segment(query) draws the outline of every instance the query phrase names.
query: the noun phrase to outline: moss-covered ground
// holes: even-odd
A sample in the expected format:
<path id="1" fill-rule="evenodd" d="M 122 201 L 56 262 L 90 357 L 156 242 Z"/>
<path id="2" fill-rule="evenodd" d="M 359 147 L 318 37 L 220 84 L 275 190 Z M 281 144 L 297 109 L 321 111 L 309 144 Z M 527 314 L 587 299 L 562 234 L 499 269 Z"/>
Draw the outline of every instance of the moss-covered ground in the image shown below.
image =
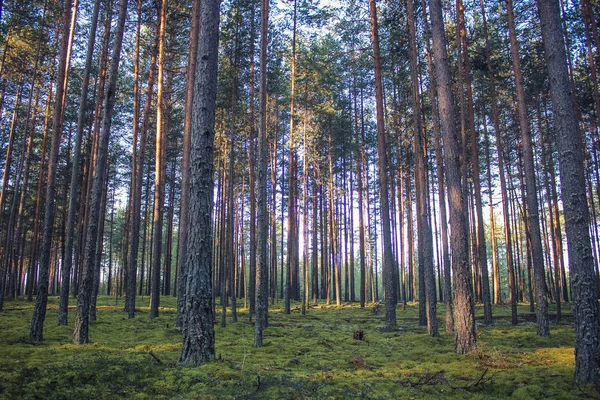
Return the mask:
<path id="1" fill-rule="evenodd" d="M 239 322 L 231 323 L 229 317 L 226 329 L 215 324 L 217 359 L 198 368 L 178 368 L 177 363 L 181 348 L 181 335 L 175 327 L 175 302 L 173 298 L 163 298 L 160 318 L 148 319 L 147 299 L 139 299 L 137 317 L 131 321 L 123 311 L 123 299 L 100 297 L 97 320 L 90 323 L 90 345 L 71 345 L 74 309 L 69 312 L 70 326 L 56 327 L 57 298 L 50 298 L 43 343 L 33 344 L 28 338 L 33 305 L 21 300 L 5 303 L 5 311 L 0 313 L 0 398 L 9 399 L 281 399 L 362 399 L 501 399 L 509 397 L 520 399 L 564 398 L 568 399 L 599 398 L 598 388 L 573 384 L 574 360 L 574 332 L 572 316 L 565 315 L 561 324 L 551 324 L 551 338 L 536 337 L 534 318 L 527 305 L 519 305 L 521 325 L 511 326 L 508 306 L 494 306 L 495 325 L 477 327 L 478 349 L 469 355 L 456 355 L 453 350 L 453 335 L 445 333 L 443 305 L 438 308 L 441 337 L 429 338 L 424 327 L 418 326 L 418 305 L 409 303 L 405 311 L 398 307 L 398 329 L 391 332 L 384 330 L 383 310 L 374 315 L 373 306 L 362 309 L 355 305 L 345 304 L 341 307 L 319 305 L 312 307 L 304 317 L 297 308 L 287 316 L 277 305 L 271 307 L 269 317 L 270 327 L 265 330 L 265 347 L 253 349 L 253 325 L 249 324 L 247 310 L 239 311 Z M 363 330 L 364 340 L 354 339 L 354 332 Z"/>

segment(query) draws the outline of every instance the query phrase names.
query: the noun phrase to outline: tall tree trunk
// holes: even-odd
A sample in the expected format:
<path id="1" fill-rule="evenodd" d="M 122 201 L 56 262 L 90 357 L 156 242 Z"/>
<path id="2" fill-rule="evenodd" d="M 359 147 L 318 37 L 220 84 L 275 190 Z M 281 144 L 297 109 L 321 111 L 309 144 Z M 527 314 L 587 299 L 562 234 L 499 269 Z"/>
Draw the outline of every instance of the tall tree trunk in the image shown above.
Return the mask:
<path id="1" fill-rule="evenodd" d="M 434 76 L 432 54 L 430 47 L 431 32 L 427 20 L 427 16 L 425 4 L 425 0 L 421 0 L 421 4 L 425 29 L 428 67 L 428 72 L 431 78 L 430 92 L 432 103 L 433 126 L 435 145 L 436 166 L 438 178 L 438 187 L 440 210 L 440 215 L 442 254 L 442 258 L 444 273 L 443 298 L 444 298 L 446 318 L 446 332 L 452 332 L 454 327 L 453 314 L 450 253 L 448 247 L 448 231 L 446 209 L 446 196 L 445 177 L 442 150 L 442 140 L 440 134 L 440 130 L 438 108 L 436 100 L 437 84 Z"/>
<path id="2" fill-rule="evenodd" d="M 497 247 L 495 219 L 493 201 L 493 192 L 491 171 L 490 148 L 491 145 L 489 139 L 486 120 L 484 116 L 483 122 L 485 146 L 487 182 L 488 184 L 488 194 L 490 226 L 490 238 L 492 249 L 492 262 L 493 284 L 493 292 L 494 304 L 498 305 L 501 301 L 501 289 L 497 251 Z"/>
<path id="3" fill-rule="evenodd" d="M 157 23 L 157 29 L 151 55 L 150 66 L 148 77 L 148 85 L 146 91 L 146 100 L 143 112 L 143 121 L 140 129 L 139 148 L 136 155 L 136 159 L 135 184 L 132 195 L 131 228 L 131 241 L 129 251 L 129 266 L 126 293 L 126 309 L 129 318 L 135 318 L 136 279 L 138 264 L 139 241 L 140 237 L 141 211 L 141 203 L 144 172 L 146 150 L 147 134 L 149 128 L 151 107 L 155 81 L 156 71 L 156 63 L 158 48 L 160 24 Z M 144 272 L 144 264 L 147 220 L 148 219 L 144 218 L 142 256 L 140 278 L 140 296 L 143 292 Z M 148 201 L 149 199 L 148 190 L 146 190 L 146 200 L 144 210 L 148 210 Z"/>
<path id="4" fill-rule="evenodd" d="M 364 190 L 363 179 L 363 170 L 362 159 L 363 153 L 359 135 L 358 106 L 357 101 L 356 56 L 353 52 L 353 63 L 352 67 L 353 73 L 353 88 L 352 92 L 353 104 L 353 114 L 355 147 L 358 202 L 359 232 L 359 250 L 360 276 L 359 295 L 361 308 L 364 308 L 367 301 L 366 284 L 366 262 L 365 249 L 366 245 L 365 236 L 365 232 L 363 194 Z"/>
<path id="5" fill-rule="evenodd" d="M 163 240 L 162 236 L 163 226 L 165 179 L 166 143 L 166 129 L 167 120 L 164 90 L 165 61 L 165 47 L 166 41 L 165 37 L 167 18 L 167 0 L 162 0 L 159 23 L 158 73 L 157 80 L 156 130 L 155 149 L 155 179 L 153 231 L 153 248 L 150 314 L 150 319 L 158 317 L 159 313 L 158 309 L 160 304 L 160 275 L 162 255 Z"/>
<path id="6" fill-rule="evenodd" d="M 178 328 L 182 328 L 184 320 L 185 296 L 188 273 L 186 269 L 187 251 L 187 240 L 189 216 L 188 206 L 189 192 L 189 185 L 192 115 L 194 95 L 195 77 L 197 59 L 200 1 L 192 1 L 189 51 L 186 78 L 185 112 L 184 125 L 184 129 L 182 149 L 182 167 L 180 213 L 180 217 L 178 243 L 178 267 L 179 272 L 177 306 L 177 320 L 176 324 Z"/>
<path id="7" fill-rule="evenodd" d="M 38 251 L 39 243 L 39 231 L 41 219 L 42 193 L 42 188 L 45 182 L 44 178 L 44 174 L 49 126 L 50 114 L 50 108 L 52 101 L 53 81 L 50 81 L 46 102 L 43 133 L 42 146 L 40 157 L 40 163 L 36 196 L 36 202 L 33 235 L 33 240 L 28 267 L 27 286 L 27 302 L 33 302 L 34 287 L 36 283 Z M 54 67 L 55 62 L 51 63 Z"/>
<path id="8" fill-rule="evenodd" d="M 600 382 L 600 312 L 589 230 L 589 212 L 586 196 L 581 147 L 581 137 L 575 115 L 575 108 L 571 95 L 572 91 L 569 81 L 564 42 L 560 21 L 559 5 L 553 0 L 537 0 L 540 17 L 545 56 L 548 68 L 558 151 L 561 182 L 561 190 L 564 209 L 570 267 L 576 331 L 575 336 L 575 381 L 580 382 Z"/>
<path id="9" fill-rule="evenodd" d="M 257 201 L 257 260 L 256 283 L 256 313 L 254 347 L 263 347 L 263 331 L 268 325 L 268 286 L 267 253 L 268 222 L 267 217 L 267 164 L 268 146 L 266 138 L 267 118 L 267 88 L 266 75 L 268 35 L 269 0 L 261 0 L 261 24 L 260 47 L 260 73 L 259 96 L 259 125 L 258 148 L 258 171 L 257 188 L 258 192 Z"/>
<path id="10" fill-rule="evenodd" d="M 436 299 L 436 288 L 433 261 L 433 240 L 428 217 L 427 201 L 429 193 L 428 188 L 427 165 L 426 134 L 422 127 L 421 108 L 418 75 L 415 19 L 413 1 L 407 0 L 407 11 L 409 38 L 409 48 L 411 81 L 414 134 L 414 145 L 416 158 L 415 177 L 415 186 L 417 205 L 417 221 L 419 252 L 419 260 L 420 268 L 423 272 L 422 277 L 424 281 L 426 300 L 426 312 L 428 332 L 432 336 L 439 336 L 436 312 L 437 308 Z"/>
<path id="11" fill-rule="evenodd" d="M 462 5 L 462 0 L 460 0 L 459 15 L 461 37 L 463 53 L 464 70 L 464 74 L 466 90 L 466 107 L 468 107 L 468 117 L 470 134 L 471 156 L 472 166 L 475 209 L 475 219 L 473 222 L 475 225 L 476 238 L 475 242 L 476 248 L 472 250 L 476 260 L 475 265 L 478 273 L 481 279 L 481 297 L 484 307 L 484 324 L 491 324 L 492 320 L 491 297 L 490 297 L 486 241 L 484 227 L 482 198 L 481 191 L 479 161 L 479 157 L 478 134 L 476 129 L 475 120 L 472 87 L 470 73 L 470 60 L 465 25 L 464 7 Z"/>
<path id="12" fill-rule="evenodd" d="M 498 156 L 498 165 L 502 204 L 506 251 L 506 260 L 509 282 L 509 294 L 511 305 L 511 319 L 513 325 L 517 323 L 517 303 L 516 294 L 511 289 L 515 286 L 511 283 L 514 279 L 514 273 L 512 239 L 509 220 L 508 201 L 504 163 L 504 155 L 500 127 L 500 120 L 495 85 L 495 72 L 491 60 L 491 54 L 484 3 L 480 0 L 480 5 L 482 13 L 483 25 L 486 47 L 486 61 L 489 77 L 489 86 L 490 100 L 492 112 L 492 119 L 495 133 L 496 145 Z"/>
<path id="13" fill-rule="evenodd" d="M 531 135 L 528 124 L 528 119 L 524 85 L 520 62 L 515 24 L 515 19 L 512 0 L 506 0 L 513 71 L 516 87 L 519 122 L 522 140 L 526 188 L 527 214 L 527 222 L 531 240 L 531 248 L 535 282 L 536 313 L 537 321 L 537 335 L 546 337 L 550 335 L 548 313 L 548 303 L 546 295 L 546 287 L 543 251 L 541 239 L 540 224 L 538 211 L 539 209 L 535 176 L 535 169 Z"/>
<path id="14" fill-rule="evenodd" d="M 250 94 L 249 115 L 250 132 L 248 156 L 249 160 L 249 176 L 250 218 L 249 249 L 249 254 L 250 258 L 249 263 L 249 318 L 255 313 L 256 273 L 256 208 L 256 173 L 255 138 L 256 134 L 255 129 L 255 87 L 254 83 L 255 71 L 255 0 L 252 0 L 251 6 L 250 61 L 249 94 Z M 275 240 L 272 241 L 274 246 Z"/>
<path id="15" fill-rule="evenodd" d="M 381 212 L 383 236 L 383 270 L 385 289 L 385 319 L 387 327 L 392 329 L 396 324 L 396 298 L 394 276 L 393 270 L 394 266 L 391 238 L 390 215 L 389 209 L 388 188 L 386 136 L 384 121 L 383 92 L 381 70 L 381 59 L 379 45 L 379 38 L 377 17 L 376 0 L 370 0 L 369 3 L 371 26 L 371 35 L 374 59 L 375 82 L 376 92 L 377 148 L 378 157 L 379 181 L 381 201 Z"/>
<path id="16" fill-rule="evenodd" d="M 58 152 L 60 144 L 63 118 L 63 108 L 64 104 L 62 100 L 65 94 L 67 85 L 67 67 L 70 49 L 69 39 L 71 27 L 70 22 L 72 15 L 72 0 L 65 0 L 62 19 L 62 37 L 60 45 L 60 53 L 55 99 L 49 160 L 47 173 L 45 207 L 42 248 L 38 284 L 38 293 L 33 314 L 30 332 L 30 340 L 38 342 L 43 339 L 43 326 L 45 318 L 48 293 L 50 258 L 54 220 L 54 206 L 56 187 L 56 173 L 58 165 Z"/>
<path id="17" fill-rule="evenodd" d="M 452 266 L 454 271 L 455 295 L 454 301 L 455 343 L 455 352 L 462 354 L 468 353 L 474 349 L 476 340 L 474 317 L 474 309 L 470 269 L 468 261 L 468 231 L 466 221 L 466 200 L 463 195 L 459 157 L 460 153 L 454 123 L 454 102 L 451 85 L 451 77 L 446 47 L 441 0 L 431 0 L 429 6 L 431 17 L 433 45 L 440 114 L 440 123 L 441 131 L 444 142 L 444 156 L 446 163 L 447 181 L 449 193 L 452 259 Z"/>
<path id="18" fill-rule="evenodd" d="M 289 154 L 288 195 L 288 229 L 287 252 L 285 304 L 284 313 L 290 314 L 290 298 L 296 299 L 296 293 L 295 266 L 297 261 L 298 251 L 298 243 L 296 221 L 297 223 L 297 216 L 296 212 L 297 206 L 296 194 L 297 190 L 296 186 L 297 172 L 296 163 L 295 100 L 296 66 L 296 43 L 297 21 L 297 0 L 294 0 L 293 22 L 292 35 L 292 51 L 290 63 L 290 78 L 291 82 L 290 91 Z"/>
<path id="19" fill-rule="evenodd" d="M 72 266 L 76 218 L 76 211 L 79 206 L 78 203 L 80 177 L 81 149 L 86 114 L 88 110 L 87 101 L 88 94 L 90 73 L 92 65 L 96 34 L 100 5 L 100 0 L 95 0 L 89 34 L 88 44 L 79 105 L 78 111 L 77 128 L 75 135 L 75 144 L 73 150 L 73 154 L 67 223 L 65 251 L 65 264 L 62 269 L 62 282 L 58 316 L 58 325 L 67 325 L 68 319 L 68 311 L 69 283 Z"/>
<path id="20" fill-rule="evenodd" d="M 96 162 L 92 193 L 90 204 L 90 212 L 88 218 L 88 234 L 85 249 L 85 257 L 83 265 L 82 282 L 77 301 L 77 312 L 73 340 L 75 344 L 88 343 L 88 324 L 90 297 L 93 285 L 94 265 L 96 249 L 96 238 L 99 232 L 98 224 L 101 213 L 100 208 L 106 170 L 112 116 L 114 109 L 116 86 L 125 22 L 127 14 L 127 0 L 120 0 L 118 20 L 113 43 L 112 56 L 108 78 L 108 86 L 103 100 L 101 132 L 98 145 L 98 157 Z"/>
<path id="21" fill-rule="evenodd" d="M 211 273 L 212 251 L 212 226 L 211 217 L 213 205 L 213 169 L 215 108 L 218 59 L 219 13 L 219 2 L 215 0 L 203 0 L 200 4 L 198 42 L 194 89 L 193 115 L 191 134 L 191 147 L 189 178 L 188 229 L 187 244 L 189 249 L 185 263 L 188 275 L 186 282 L 185 303 L 185 312 L 183 324 L 183 344 L 182 353 L 179 361 L 180 365 L 194 367 L 215 358 L 214 338 Z"/>

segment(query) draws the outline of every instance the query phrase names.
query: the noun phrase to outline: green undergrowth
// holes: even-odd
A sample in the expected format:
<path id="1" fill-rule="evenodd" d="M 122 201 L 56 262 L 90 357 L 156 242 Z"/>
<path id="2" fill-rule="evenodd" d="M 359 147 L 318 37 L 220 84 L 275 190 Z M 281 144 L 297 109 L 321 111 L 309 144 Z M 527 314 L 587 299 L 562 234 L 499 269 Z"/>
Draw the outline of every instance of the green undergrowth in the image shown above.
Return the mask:
<path id="1" fill-rule="evenodd" d="M 231 323 L 229 314 L 226 329 L 216 324 L 216 360 L 196 368 L 179 368 L 177 363 L 181 348 L 181 334 L 175 327 L 175 299 L 163 298 L 159 318 L 148 319 L 148 299 L 138 298 L 138 315 L 131 321 L 123 311 L 123 299 L 100 297 L 97 320 L 90 324 L 90 344 L 77 346 L 71 343 L 74 309 L 70 310 L 68 327 L 56 327 L 57 298 L 50 298 L 43 343 L 37 344 L 29 342 L 29 327 L 33 305 L 21 300 L 5 303 L 5 311 L 0 313 L 0 398 L 13 399 L 326 399 L 487 399 L 598 398 L 598 388 L 574 385 L 574 332 L 572 315 L 566 314 L 560 324 L 552 323 L 550 339 L 536 336 L 536 325 L 527 305 L 519 305 L 519 326 L 510 325 L 510 307 L 494 306 L 495 324 L 490 326 L 480 325 L 482 309 L 477 309 L 477 325 L 478 349 L 467 355 L 456 355 L 453 350 L 454 335 L 445 331 L 443 306 L 438 306 L 441 337 L 428 337 L 425 327 L 418 326 L 418 304 L 408 304 L 405 311 L 398 307 L 398 328 L 391 331 L 385 329 L 383 306 L 376 315 L 372 307 L 360 308 L 354 304 L 345 304 L 340 308 L 324 305 L 312 306 L 304 317 L 296 303 L 291 315 L 285 315 L 279 305 L 272 306 L 269 315 L 270 327 L 265 330 L 265 346 L 259 349 L 253 348 L 254 329 L 245 310 L 238 311 L 239 322 Z M 353 338 L 358 331 L 363 331 L 363 341 Z"/>

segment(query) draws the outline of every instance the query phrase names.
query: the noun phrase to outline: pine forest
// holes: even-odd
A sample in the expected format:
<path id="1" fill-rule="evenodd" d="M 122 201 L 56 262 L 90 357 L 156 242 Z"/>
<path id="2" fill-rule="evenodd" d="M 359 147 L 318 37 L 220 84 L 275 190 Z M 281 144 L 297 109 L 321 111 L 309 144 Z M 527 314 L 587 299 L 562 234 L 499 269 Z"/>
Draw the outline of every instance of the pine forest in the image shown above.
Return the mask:
<path id="1" fill-rule="evenodd" d="M 0 373 L 0 399 L 492 399 L 599 398 L 600 389 L 600 2 L 587 0 L 0 0 Z"/>

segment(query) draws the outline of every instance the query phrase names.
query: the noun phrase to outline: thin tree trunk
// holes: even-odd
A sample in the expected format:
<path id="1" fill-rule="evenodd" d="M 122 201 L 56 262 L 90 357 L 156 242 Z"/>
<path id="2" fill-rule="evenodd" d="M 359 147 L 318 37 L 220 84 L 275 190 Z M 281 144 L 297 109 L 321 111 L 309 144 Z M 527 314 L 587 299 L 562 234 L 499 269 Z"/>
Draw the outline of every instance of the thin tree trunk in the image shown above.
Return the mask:
<path id="1" fill-rule="evenodd" d="M 506 0 L 512 60 L 513 73 L 515 78 L 519 120 L 523 149 L 526 190 L 527 212 L 527 222 L 531 240 L 531 251 L 535 280 L 535 288 L 537 327 L 537 335 L 546 337 L 550 336 L 548 313 L 548 301 L 546 295 L 546 287 L 543 252 L 540 229 L 540 224 L 538 211 L 539 209 L 535 176 L 535 170 L 531 134 L 529 129 L 525 91 L 521 69 L 515 24 L 515 20 L 512 0 Z"/>
<path id="2" fill-rule="evenodd" d="M 58 315 L 58 325 L 67 325 L 68 319 L 68 311 L 69 283 L 72 266 L 76 218 L 76 211 L 79 206 L 78 202 L 80 177 L 81 149 L 85 119 L 86 114 L 88 110 L 87 101 L 88 94 L 90 73 L 92 65 L 96 34 L 100 5 L 100 0 L 95 0 L 94 4 L 88 42 L 79 106 L 77 124 L 73 154 L 67 223 L 65 254 L 65 264 L 62 269 L 62 281 L 61 292 Z"/>
<path id="3" fill-rule="evenodd" d="M 371 27 L 371 31 L 374 61 L 376 97 L 377 141 L 377 146 L 379 174 L 379 181 L 381 201 L 381 212 L 383 236 L 383 269 L 385 288 L 385 310 L 386 316 L 385 320 L 388 328 L 393 328 L 396 324 L 396 298 L 393 267 L 394 265 L 391 238 L 390 218 L 388 194 L 388 181 L 387 170 L 388 166 L 386 144 L 386 135 L 384 123 L 383 92 L 381 72 L 381 59 L 379 45 L 379 38 L 377 17 L 376 0 L 369 0 Z"/>
<path id="4" fill-rule="evenodd" d="M 50 258 L 54 220 L 54 206 L 56 187 L 56 173 L 58 165 L 58 157 L 63 119 L 63 108 L 64 104 L 62 100 L 66 91 L 67 83 L 67 72 L 68 55 L 70 51 L 70 45 L 69 41 L 71 25 L 69 23 L 72 16 L 72 0 L 66 0 L 64 4 L 62 22 L 62 37 L 60 45 L 60 53 L 55 99 L 49 160 L 47 172 L 44 223 L 38 286 L 38 293 L 33 314 L 30 332 L 30 340 L 37 342 L 43 340 L 43 327 L 45 318 L 48 293 Z"/>
<path id="5" fill-rule="evenodd" d="M 257 202 L 257 259 L 256 282 L 256 313 L 254 347 L 263 347 L 263 331 L 268 325 L 268 298 L 267 243 L 268 228 L 267 223 L 267 159 L 268 145 L 266 140 L 267 116 L 267 94 L 266 69 L 267 61 L 269 0 L 261 0 L 261 21 L 260 54 L 259 116 L 258 157 L 258 172 L 257 187 L 258 191 Z"/>
<path id="6" fill-rule="evenodd" d="M 437 308 L 435 292 L 436 288 L 433 261 L 433 241 L 430 223 L 428 217 L 427 201 L 429 193 L 428 188 L 428 180 L 426 171 L 427 165 L 426 135 L 422 128 L 421 105 L 418 80 L 418 75 L 415 19 L 413 1 L 407 0 L 407 11 L 409 38 L 409 49 L 411 82 L 414 131 L 414 145 L 416 158 L 415 177 L 415 186 L 417 205 L 417 222 L 419 249 L 419 263 L 425 289 L 425 293 L 426 317 L 428 332 L 432 337 L 439 336 L 436 312 Z"/>
<path id="7" fill-rule="evenodd" d="M 164 95 L 165 55 L 165 49 L 166 41 L 165 37 L 167 18 L 167 0 L 162 0 L 159 23 L 158 73 L 157 80 L 156 130 L 155 153 L 155 180 L 153 230 L 153 247 L 152 270 L 151 292 L 150 307 L 150 319 L 158 317 L 159 313 L 158 309 L 160 304 L 160 276 L 163 240 L 162 235 L 164 207 L 165 176 L 166 146 L 166 134 L 167 118 Z"/>
<path id="8" fill-rule="evenodd" d="M 90 202 L 90 213 L 88 217 L 88 235 L 86 245 L 81 288 L 77 301 L 77 312 L 73 337 L 73 343 L 78 344 L 88 343 L 89 339 L 88 334 L 90 297 L 93 284 L 93 272 L 96 248 L 96 238 L 99 232 L 98 220 L 101 213 L 100 206 L 106 169 L 111 123 L 114 106 L 118 70 L 120 59 L 127 8 L 127 0 L 121 0 L 119 7 L 119 12 L 117 26 L 115 33 L 110 68 L 108 76 L 108 84 L 102 107 L 102 122 L 100 138 L 98 145 L 98 157 L 96 163 L 92 194 Z"/>

